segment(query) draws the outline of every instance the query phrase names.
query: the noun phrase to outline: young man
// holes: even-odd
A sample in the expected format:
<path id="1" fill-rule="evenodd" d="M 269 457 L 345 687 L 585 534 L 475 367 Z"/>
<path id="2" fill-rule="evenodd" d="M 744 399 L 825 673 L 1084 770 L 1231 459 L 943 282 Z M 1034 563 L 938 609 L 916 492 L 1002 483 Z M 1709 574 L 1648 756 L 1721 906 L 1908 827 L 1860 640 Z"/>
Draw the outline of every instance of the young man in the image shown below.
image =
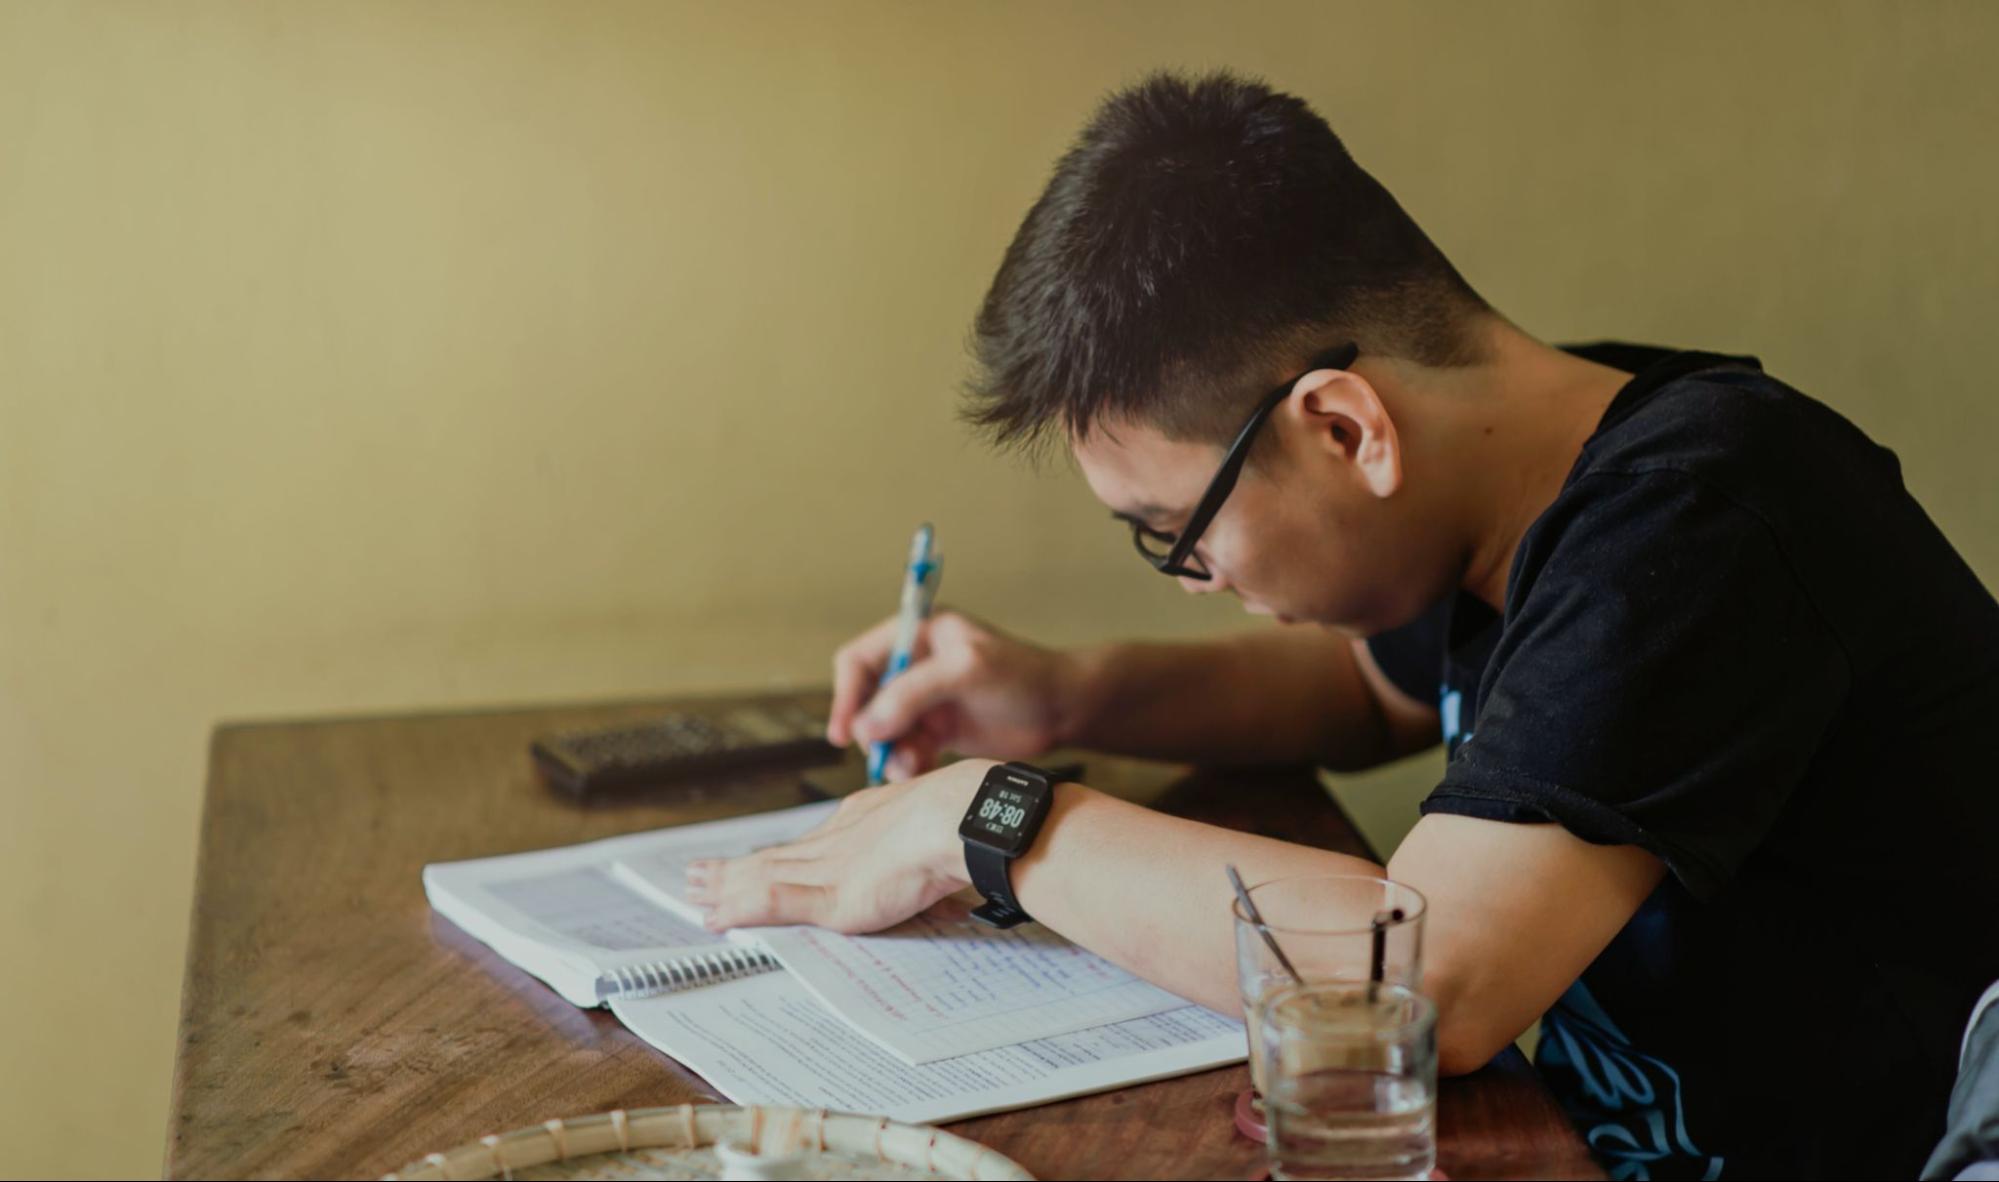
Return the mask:
<path id="1" fill-rule="evenodd" d="M 1999 794 L 1979 741 L 1999 709 L 1999 607 L 1903 488 L 1894 456 L 1747 358 L 1612 345 L 1557 350 L 1531 338 L 1487 305 L 1300 100 L 1221 75 L 1152 78 L 1105 103 L 1024 220 L 979 315 L 971 418 L 1006 443 L 1056 435 L 1156 569 L 1291 625 L 1212 643 L 1044 651 L 950 612 L 928 624 L 923 657 L 870 701 L 891 625 L 865 633 L 837 656 L 832 741 L 898 739 L 900 784 L 851 797 L 825 828 L 793 846 L 695 869 L 692 884 L 718 927 L 788 921 L 867 931 L 894 923 L 969 882 L 958 826 L 992 762 L 971 758 L 920 776 L 939 750 L 1026 759 L 1056 743 L 1197 761 L 1298 760 L 1351 770 L 1445 742 L 1448 768 L 1385 871 L 1428 897 L 1425 989 L 1439 1005 L 1442 1070 L 1473 1071 L 1545 1013 L 1539 1063 L 1598 1153 L 1623 1177 L 1912 1176 L 1939 1135 L 1962 1023 L 1999 966 Z M 1175 819 L 1062 783 L 1043 827 L 1010 871 L 1012 895 L 1037 921 L 1171 989 L 1227 1011 L 1237 1008 L 1224 862 L 1255 879 L 1380 870 L 1354 858 Z"/>

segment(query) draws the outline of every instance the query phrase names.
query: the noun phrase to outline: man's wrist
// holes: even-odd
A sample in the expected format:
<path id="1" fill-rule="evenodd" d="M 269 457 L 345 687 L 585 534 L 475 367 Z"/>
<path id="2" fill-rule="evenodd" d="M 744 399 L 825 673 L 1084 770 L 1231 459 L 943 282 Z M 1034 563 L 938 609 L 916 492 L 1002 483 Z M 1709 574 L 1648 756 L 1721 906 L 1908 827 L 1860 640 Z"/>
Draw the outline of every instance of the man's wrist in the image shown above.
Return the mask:
<path id="1" fill-rule="evenodd" d="M 954 762 L 933 795 L 937 810 L 937 821 L 930 827 L 935 839 L 931 842 L 930 870 L 937 878 L 963 886 L 971 884 L 959 828 L 988 771 L 1000 763 L 994 759 L 967 758 Z"/>

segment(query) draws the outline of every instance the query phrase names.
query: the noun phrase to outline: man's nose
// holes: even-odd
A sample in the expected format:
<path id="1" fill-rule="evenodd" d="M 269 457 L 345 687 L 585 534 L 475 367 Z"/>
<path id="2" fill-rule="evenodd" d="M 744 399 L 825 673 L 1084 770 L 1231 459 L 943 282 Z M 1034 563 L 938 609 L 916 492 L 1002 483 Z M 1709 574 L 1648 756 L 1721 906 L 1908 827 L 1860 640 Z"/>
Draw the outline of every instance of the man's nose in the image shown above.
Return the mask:
<path id="1" fill-rule="evenodd" d="M 1192 594 L 1206 594 L 1229 590 L 1230 586 L 1221 572 L 1211 565 L 1206 565 L 1210 577 L 1204 580 L 1190 578 L 1183 576 L 1176 576 L 1183 590 Z"/>

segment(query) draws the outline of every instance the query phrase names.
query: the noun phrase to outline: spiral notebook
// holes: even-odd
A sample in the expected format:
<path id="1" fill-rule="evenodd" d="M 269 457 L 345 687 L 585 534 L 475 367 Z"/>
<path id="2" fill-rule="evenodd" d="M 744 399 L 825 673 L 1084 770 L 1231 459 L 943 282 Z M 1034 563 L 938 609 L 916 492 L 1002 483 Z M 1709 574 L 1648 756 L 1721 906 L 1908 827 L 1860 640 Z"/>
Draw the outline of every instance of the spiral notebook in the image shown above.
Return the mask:
<path id="1" fill-rule="evenodd" d="M 635 889 L 619 871 L 621 857 L 645 854 L 685 853 L 680 865 L 702 856 L 736 854 L 808 830 L 833 804 L 806 805 L 781 826 L 691 826 L 561 848 L 425 866 L 422 882 L 433 909 L 581 1007 L 601 1006 L 618 997 L 641 996 L 717 983 L 781 967 L 769 952 L 707 931 L 690 908 L 663 906 L 652 891 Z"/>
<path id="2" fill-rule="evenodd" d="M 1138 979 L 1037 925 L 996 933 L 967 917 L 975 899 L 954 898 L 890 931 L 856 938 L 807 927 L 779 927 L 710 934 L 680 892 L 687 863 L 700 858 L 735 855 L 800 836 L 835 807 L 830 803 L 621 837 L 576 846 L 427 866 L 422 877 L 433 909 L 579 1006 L 606 1005 L 642 1038 L 695 1069 L 736 1102 L 797 1104 L 881 1113 L 903 1120 L 937 1120 L 1032 1103 L 1241 1060 L 1245 1046 L 1239 1025 Z"/>

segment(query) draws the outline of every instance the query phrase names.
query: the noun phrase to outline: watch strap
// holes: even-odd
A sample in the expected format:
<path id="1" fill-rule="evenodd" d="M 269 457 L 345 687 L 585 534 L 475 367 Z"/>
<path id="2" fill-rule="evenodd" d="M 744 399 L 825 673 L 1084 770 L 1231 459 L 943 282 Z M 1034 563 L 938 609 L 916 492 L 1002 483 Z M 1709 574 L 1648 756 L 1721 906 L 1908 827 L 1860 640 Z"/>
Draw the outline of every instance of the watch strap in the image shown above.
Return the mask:
<path id="1" fill-rule="evenodd" d="M 973 885 L 985 898 L 985 902 L 970 913 L 974 919 L 999 929 L 1011 928 L 1029 920 L 1029 916 L 1019 905 L 1011 889 L 1009 868 L 1011 860 L 996 850 L 973 843 L 965 843 L 966 866 Z"/>

